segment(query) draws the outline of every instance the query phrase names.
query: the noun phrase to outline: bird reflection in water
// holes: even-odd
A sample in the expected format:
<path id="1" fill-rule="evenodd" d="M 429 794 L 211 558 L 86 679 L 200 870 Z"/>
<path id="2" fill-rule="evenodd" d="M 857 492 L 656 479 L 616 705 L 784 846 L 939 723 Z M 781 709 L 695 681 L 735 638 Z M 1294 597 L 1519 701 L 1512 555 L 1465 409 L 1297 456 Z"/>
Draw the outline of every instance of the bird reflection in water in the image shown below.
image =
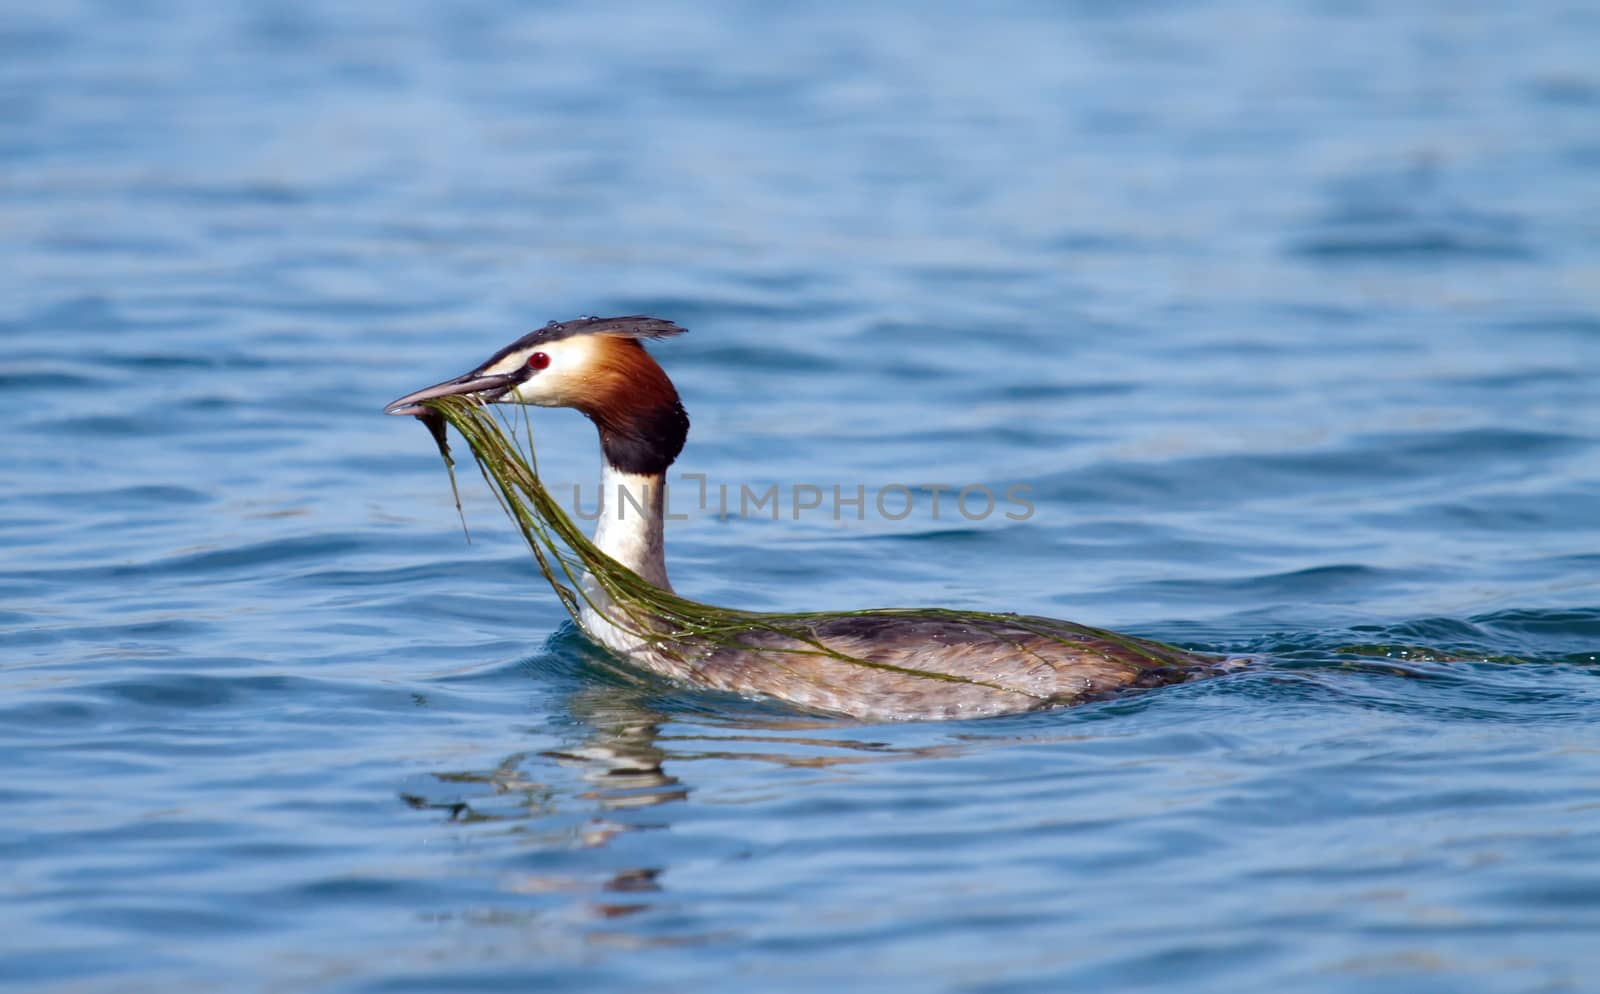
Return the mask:
<path id="1" fill-rule="evenodd" d="M 725 706 L 714 712 L 684 715 L 681 691 L 668 692 L 631 674 L 616 674 L 624 683 L 587 681 L 573 692 L 567 709 L 587 731 L 569 747 L 512 753 L 487 772 L 435 772 L 435 784 L 468 789 L 453 799 L 406 794 L 401 797 L 414 809 L 444 812 L 450 822 L 465 825 L 514 822 L 519 849 L 531 843 L 544 850 L 603 849 L 625 834 L 671 827 L 670 805 L 688 800 L 692 787 L 681 779 L 696 761 L 736 760 L 776 764 L 787 768 L 819 770 L 890 760 L 947 756 L 961 748 L 958 742 L 907 748 L 848 736 L 849 725 L 835 720 L 800 718 L 760 713 L 729 714 Z M 631 866 L 609 871 L 601 878 L 581 873 L 515 872 L 500 878 L 498 890 L 514 894 L 569 895 L 581 901 L 586 918 L 608 920 L 630 918 L 661 907 L 659 899 L 643 897 L 663 893 L 663 866 Z M 712 942 L 716 936 L 631 935 L 608 930 L 586 934 L 585 941 L 613 945 Z M 588 806 L 590 817 L 574 826 L 570 810 L 575 803 Z M 559 770 L 575 773 L 583 786 L 562 786 Z M 674 702 L 670 714 L 653 705 L 657 699 Z"/>

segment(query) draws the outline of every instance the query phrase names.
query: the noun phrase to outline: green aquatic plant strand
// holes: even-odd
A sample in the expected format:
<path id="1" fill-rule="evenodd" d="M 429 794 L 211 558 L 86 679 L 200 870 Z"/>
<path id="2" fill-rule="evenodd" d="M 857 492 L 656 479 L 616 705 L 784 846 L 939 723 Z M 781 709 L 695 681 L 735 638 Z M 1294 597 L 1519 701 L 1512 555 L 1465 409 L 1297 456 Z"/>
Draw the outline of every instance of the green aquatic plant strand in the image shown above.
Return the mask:
<path id="1" fill-rule="evenodd" d="M 1069 634 L 1106 642 L 1155 666 L 1174 665 L 1175 648 L 1073 623 L 1015 615 L 927 608 L 881 609 L 807 613 L 750 612 L 693 601 L 650 583 L 600 550 L 577 526 L 543 484 L 538 474 L 530 422 L 519 446 L 515 427 L 505 425 L 471 397 L 448 396 L 421 402 L 430 412 L 422 418 L 433 434 L 448 467 L 453 465 L 444 434 L 446 421 L 461 434 L 492 493 L 527 544 L 544 579 L 581 629 L 584 607 L 606 616 L 629 636 L 674 659 L 687 660 L 727 649 L 757 652 L 782 667 L 782 656 L 822 655 L 861 666 L 935 680 L 975 684 L 1018 694 L 1017 689 L 953 674 L 909 668 L 847 654 L 818 640 L 810 626 L 819 620 L 845 617 L 949 620 L 1003 638 L 1025 654 L 1034 654 L 1008 633 L 1022 631 L 1067 645 L 1076 644 Z M 750 640 L 762 634 L 779 636 L 792 644 L 779 647 Z M 586 574 L 604 598 L 593 597 L 582 580 Z"/>

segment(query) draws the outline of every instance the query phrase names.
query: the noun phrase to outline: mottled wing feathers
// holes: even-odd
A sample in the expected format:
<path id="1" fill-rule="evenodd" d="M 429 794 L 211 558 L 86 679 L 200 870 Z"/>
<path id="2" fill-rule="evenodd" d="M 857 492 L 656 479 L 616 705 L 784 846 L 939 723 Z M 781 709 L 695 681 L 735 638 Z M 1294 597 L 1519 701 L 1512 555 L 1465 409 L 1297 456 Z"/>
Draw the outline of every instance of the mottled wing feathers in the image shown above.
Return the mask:
<path id="1" fill-rule="evenodd" d="M 889 611 L 808 618 L 799 625 L 816 644 L 768 631 L 751 631 L 738 647 L 722 647 L 694 660 L 680 676 L 721 689 L 774 696 L 807 707 L 874 719 L 974 717 L 1017 712 L 1095 699 L 1123 689 L 1184 681 L 1213 661 L 1153 642 L 1039 617 Z"/>

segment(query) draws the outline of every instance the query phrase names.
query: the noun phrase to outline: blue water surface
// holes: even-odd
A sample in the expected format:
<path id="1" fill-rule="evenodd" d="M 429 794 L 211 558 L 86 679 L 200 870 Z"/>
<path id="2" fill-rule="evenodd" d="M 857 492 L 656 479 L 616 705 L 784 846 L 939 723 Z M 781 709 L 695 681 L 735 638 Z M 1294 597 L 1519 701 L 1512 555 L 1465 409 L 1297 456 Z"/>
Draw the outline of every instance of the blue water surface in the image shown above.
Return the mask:
<path id="1" fill-rule="evenodd" d="M 1578 0 L 780 5 L 724 0 L 695 5 L 75 2 L 9 6 L 0 22 L 0 390 L 9 411 L 0 456 L 0 985 L 27 991 L 1063 991 L 1555 991 L 1593 989 L 1600 954 L 1600 59 L 1600 7 Z M 730 487 L 811 484 L 830 495 L 821 511 L 741 514 L 688 504 L 668 534 L 675 583 L 689 596 L 766 610 L 938 605 L 1043 613 L 1268 662 L 1224 678 L 1046 714 L 947 724 L 860 725 L 631 676 L 577 636 L 479 480 L 463 477 L 467 544 L 427 433 L 378 409 L 396 395 L 459 372 L 548 318 L 637 312 L 677 319 L 691 334 L 656 346 L 695 420 L 679 469 Z M 575 413 L 534 414 L 546 476 L 592 487 L 594 433 Z M 1028 516 L 934 514 L 923 484 L 1028 488 Z M 913 490 L 912 514 L 831 514 L 832 487 Z"/>

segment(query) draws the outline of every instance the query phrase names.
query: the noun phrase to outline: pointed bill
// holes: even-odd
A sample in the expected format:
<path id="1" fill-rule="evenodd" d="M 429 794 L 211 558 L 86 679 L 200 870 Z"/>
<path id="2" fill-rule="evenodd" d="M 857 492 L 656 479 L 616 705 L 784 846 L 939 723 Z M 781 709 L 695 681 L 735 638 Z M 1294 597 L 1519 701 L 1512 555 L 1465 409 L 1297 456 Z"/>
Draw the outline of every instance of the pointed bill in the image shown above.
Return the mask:
<path id="1" fill-rule="evenodd" d="M 420 405 L 421 401 L 447 396 L 464 395 L 474 396 L 480 403 L 489 403 L 501 398 L 516 382 L 516 378 L 508 374 L 484 374 L 473 372 L 408 394 L 386 405 L 383 413 L 396 416 L 420 416 L 428 410 Z"/>

